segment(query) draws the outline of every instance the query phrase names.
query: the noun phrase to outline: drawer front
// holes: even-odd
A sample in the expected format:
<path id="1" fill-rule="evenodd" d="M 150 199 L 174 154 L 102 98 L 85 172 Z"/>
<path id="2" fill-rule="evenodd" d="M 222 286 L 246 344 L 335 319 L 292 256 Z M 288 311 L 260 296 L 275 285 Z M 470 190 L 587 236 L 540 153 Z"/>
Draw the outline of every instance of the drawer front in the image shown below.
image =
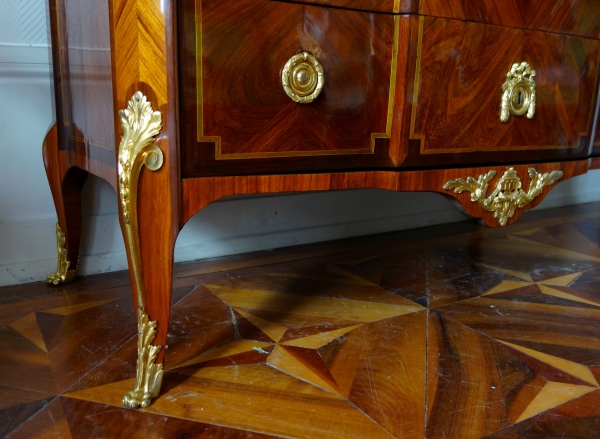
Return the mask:
<path id="1" fill-rule="evenodd" d="M 597 40 L 453 20 L 425 17 L 420 20 L 412 107 L 409 125 L 410 147 L 406 165 L 424 165 L 429 164 L 503 162 L 519 160 L 549 160 L 581 157 L 587 155 L 595 100 L 599 50 Z M 511 115 L 507 122 L 501 122 L 500 116 L 503 93 L 502 88 L 513 63 L 527 62 L 535 72 L 535 114 L 532 119 Z"/>
<path id="2" fill-rule="evenodd" d="M 409 13 L 505 26 L 510 27 L 537 30 L 581 36 L 598 39 L 600 35 L 600 9 L 598 5 L 598 0 L 280 0 L 301 3 L 311 3 L 329 6 L 360 10 L 393 13 Z"/>
<path id="3" fill-rule="evenodd" d="M 181 24 L 180 47 L 182 122 L 182 166 L 184 177 L 265 172 L 300 171 L 364 167 L 393 167 L 389 144 L 395 88 L 392 74 L 396 71 L 398 42 L 401 17 L 397 16 L 261 0 L 190 0 L 184 2 Z M 286 93 L 282 85 L 282 69 L 291 57 L 304 52 L 314 56 L 322 66 L 325 78 L 322 92 L 312 103 L 295 103 Z"/>
<path id="4" fill-rule="evenodd" d="M 600 8 L 597 0 L 421 0 L 420 13 L 425 15 L 499 25 L 510 27 L 547 31 L 596 38 L 600 38 Z"/>

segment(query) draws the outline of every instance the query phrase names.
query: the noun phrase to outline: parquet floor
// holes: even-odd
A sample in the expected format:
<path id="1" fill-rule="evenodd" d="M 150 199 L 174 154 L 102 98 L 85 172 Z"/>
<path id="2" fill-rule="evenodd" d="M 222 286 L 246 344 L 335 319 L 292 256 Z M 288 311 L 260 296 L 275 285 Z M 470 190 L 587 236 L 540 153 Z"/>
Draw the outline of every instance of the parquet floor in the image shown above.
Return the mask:
<path id="1" fill-rule="evenodd" d="M 177 266 L 164 382 L 160 397 L 147 410 L 128 410 L 121 407 L 122 395 L 133 386 L 136 345 L 136 325 L 127 272 L 77 279 L 72 285 L 50 288 L 40 283 L 0 289 L 0 438 L 254 438 L 277 437 L 312 438 L 600 438 L 600 204 L 528 214 L 514 226 L 491 230 L 467 223 L 238 256 Z"/>

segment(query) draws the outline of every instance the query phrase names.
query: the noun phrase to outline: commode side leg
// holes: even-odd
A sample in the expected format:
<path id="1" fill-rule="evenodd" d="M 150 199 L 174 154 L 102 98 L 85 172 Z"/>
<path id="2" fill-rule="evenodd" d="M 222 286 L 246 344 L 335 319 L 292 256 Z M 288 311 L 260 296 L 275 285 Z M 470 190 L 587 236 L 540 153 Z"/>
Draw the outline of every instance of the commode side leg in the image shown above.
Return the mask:
<path id="1" fill-rule="evenodd" d="M 134 298 L 138 311 L 138 355 L 135 387 L 123 397 L 123 405 L 130 408 L 150 406 L 151 399 L 159 395 L 163 374 L 163 362 L 168 326 L 172 280 L 173 248 L 174 238 L 168 227 L 164 227 L 171 212 L 165 201 L 161 199 L 161 186 L 160 169 L 163 163 L 163 153 L 154 141 L 161 128 L 162 116 L 160 112 L 154 112 L 145 96 L 138 91 L 129 102 L 127 110 L 119 112 L 124 133 L 119 149 L 119 192 L 122 228 L 127 250 Z M 148 170 L 158 172 L 149 174 Z M 144 166 L 148 169 L 141 173 Z"/>
<path id="2" fill-rule="evenodd" d="M 47 133 L 43 146 L 43 159 L 58 218 L 56 226 L 57 248 L 58 263 L 56 272 L 47 275 L 47 282 L 52 285 L 56 285 L 71 281 L 74 279 L 78 263 L 82 220 L 81 201 L 81 192 L 89 172 L 76 167 L 66 169 L 66 165 L 61 158 L 58 147 L 58 137 L 56 124 Z"/>

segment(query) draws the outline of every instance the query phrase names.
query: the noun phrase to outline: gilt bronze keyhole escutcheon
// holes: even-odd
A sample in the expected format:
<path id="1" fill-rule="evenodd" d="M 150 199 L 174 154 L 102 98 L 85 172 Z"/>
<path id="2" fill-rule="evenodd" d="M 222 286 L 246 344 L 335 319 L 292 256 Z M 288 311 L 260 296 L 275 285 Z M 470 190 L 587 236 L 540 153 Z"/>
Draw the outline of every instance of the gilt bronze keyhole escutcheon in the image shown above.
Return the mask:
<path id="1" fill-rule="evenodd" d="M 535 113 L 536 88 L 535 81 L 535 72 L 526 61 L 521 63 L 515 63 L 507 74 L 505 83 L 502 87 L 503 93 L 502 97 L 500 118 L 502 122 L 507 122 L 510 115 L 519 116 L 526 115 L 528 119 L 532 119 Z"/>
<path id="2" fill-rule="evenodd" d="M 316 99 L 323 89 L 325 78 L 323 68 L 316 58 L 305 52 L 296 55 L 289 59 L 282 71 L 282 86 L 287 95 L 295 102 L 305 104 L 312 102 Z"/>

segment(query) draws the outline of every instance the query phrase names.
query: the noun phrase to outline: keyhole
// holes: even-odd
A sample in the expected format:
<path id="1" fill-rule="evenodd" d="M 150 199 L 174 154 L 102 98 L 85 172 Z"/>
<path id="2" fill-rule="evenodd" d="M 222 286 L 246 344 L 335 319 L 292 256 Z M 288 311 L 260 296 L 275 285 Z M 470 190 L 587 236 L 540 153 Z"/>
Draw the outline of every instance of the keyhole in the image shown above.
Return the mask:
<path id="1" fill-rule="evenodd" d="M 523 93 L 520 89 L 518 92 L 517 99 L 517 103 L 520 107 L 523 103 Z"/>

